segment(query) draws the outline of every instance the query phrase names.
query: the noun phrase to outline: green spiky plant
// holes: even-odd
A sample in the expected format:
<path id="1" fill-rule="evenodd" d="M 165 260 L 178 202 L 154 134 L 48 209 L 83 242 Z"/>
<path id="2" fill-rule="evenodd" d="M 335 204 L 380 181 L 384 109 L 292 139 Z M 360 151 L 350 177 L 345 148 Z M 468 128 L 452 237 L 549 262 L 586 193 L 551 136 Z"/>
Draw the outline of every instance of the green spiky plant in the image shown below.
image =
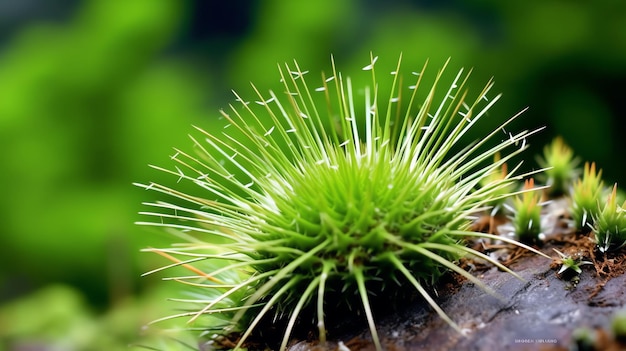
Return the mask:
<path id="1" fill-rule="evenodd" d="M 580 231 L 589 231 L 592 227 L 594 219 L 599 213 L 599 204 L 603 194 L 602 170 L 596 171 L 596 164 L 585 162 L 582 178 L 577 179 L 572 189 L 571 198 L 571 213 L 575 228 Z"/>
<path id="2" fill-rule="evenodd" d="M 534 131 L 523 131 L 500 140 L 501 130 L 519 115 L 512 117 L 495 130 L 480 136 L 480 140 L 463 146 L 463 138 L 499 98 L 488 99 L 492 81 L 471 100 L 467 88 L 469 74 L 459 71 L 450 82 L 444 82 L 445 64 L 430 85 L 423 82 L 427 67 L 408 76 L 416 79 L 409 87 L 402 86 L 401 58 L 389 78 L 392 83 L 388 91 L 381 90 L 375 68 L 377 57 L 373 57 L 364 69 L 372 76 L 372 85 L 357 88 L 332 65 L 332 72 L 312 88 L 297 63 L 279 69 L 285 93 L 263 95 L 256 90 L 258 102 L 250 104 L 236 94 L 239 104 L 221 115 L 230 123 L 225 133 L 200 130 L 203 140 L 192 137 L 197 156 L 178 150 L 172 159 L 178 163 L 172 171 L 157 167 L 194 187 L 193 194 L 155 183 L 137 185 L 172 196 L 170 201 L 147 203 L 156 211 L 143 213 L 155 219 L 141 224 L 165 227 L 184 241 L 168 249 L 151 249 L 174 262 L 158 271 L 175 266 L 187 268 L 195 274 L 170 278 L 189 285 L 188 310 L 166 318 L 187 317 L 204 336 L 240 333 L 234 349 L 244 346 L 247 340 L 281 333 L 279 349 L 285 349 L 293 333 L 304 335 L 316 329 L 320 343 L 326 342 L 327 333 L 351 315 L 365 320 L 377 350 L 383 349 L 376 330 L 375 315 L 391 303 L 418 294 L 454 329 L 462 331 L 437 304 L 427 290 L 446 272 L 455 272 L 493 294 L 489 288 L 454 263 L 464 254 L 479 257 L 510 273 L 516 274 L 495 260 L 464 245 L 471 238 L 491 238 L 535 250 L 512 239 L 470 231 L 471 218 L 499 198 L 516 194 L 500 192 L 527 175 L 516 175 L 518 166 L 505 176 L 479 187 L 479 182 L 500 170 L 503 164 L 526 149 L 526 139 Z M 503 155 L 498 161 L 490 162 L 498 152 Z"/>
<path id="3" fill-rule="evenodd" d="M 595 216 L 593 230 L 598 248 L 603 253 L 611 249 L 618 249 L 626 245 L 626 202 L 620 206 L 617 202 L 617 184 L 615 184 L 612 191 L 603 205 L 599 205 L 598 214 Z"/>

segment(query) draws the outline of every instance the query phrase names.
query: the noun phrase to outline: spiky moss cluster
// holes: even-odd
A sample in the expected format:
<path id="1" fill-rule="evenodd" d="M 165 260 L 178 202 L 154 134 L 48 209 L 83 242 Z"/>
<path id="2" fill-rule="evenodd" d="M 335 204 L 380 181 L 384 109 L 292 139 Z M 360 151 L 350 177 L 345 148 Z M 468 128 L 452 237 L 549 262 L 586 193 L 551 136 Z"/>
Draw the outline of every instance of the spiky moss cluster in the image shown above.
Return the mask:
<path id="1" fill-rule="evenodd" d="M 606 203 L 599 209 L 599 213 L 594 218 L 594 223 L 593 230 L 598 247 L 601 252 L 605 252 L 611 249 L 615 249 L 623 247 L 626 243 L 626 202 L 620 206 L 617 203 L 617 185 L 614 185 L 612 192 L 608 197 Z"/>
<path id="2" fill-rule="evenodd" d="M 531 191 L 535 188 L 534 179 L 530 178 L 524 182 L 524 190 L 527 190 L 514 198 L 513 203 L 514 215 L 512 220 L 515 234 L 518 239 L 523 242 L 529 243 L 537 241 L 542 231 L 541 224 L 541 214 L 540 193 Z"/>
<path id="3" fill-rule="evenodd" d="M 559 196 L 568 193 L 570 184 L 578 177 L 578 169 L 579 159 L 574 157 L 574 151 L 565 143 L 561 137 L 556 137 L 552 142 L 544 148 L 543 157 L 538 157 L 537 161 L 540 166 L 546 170 L 539 175 L 541 179 L 548 187 L 548 193 L 552 196 Z"/>
<path id="4" fill-rule="evenodd" d="M 470 145 L 461 145 L 463 137 L 480 120 L 499 97 L 488 99 L 491 82 L 470 101 L 466 85 L 469 75 L 461 71 L 447 84 L 443 82 L 445 67 L 436 74 L 431 85 L 422 82 L 426 68 L 407 76 L 417 80 L 407 88 L 401 86 L 400 62 L 388 78 L 393 82 L 388 91 L 380 91 L 375 70 L 376 56 L 363 69 L 371 73 L 372 86 L 358 89 L 363 95 L 353 94 L 352 82 L 336 70 L 333 60 L 331 77 L 322 76 L 321 87 L 311 88 L 297 64 L 280 69 L 285 96 L 258 94 L 257 104 L 250 104 L 237 95 L 240 106 L 222 113 L 230 128 L 226 133 L 202 131 L 205 143 L 193 138 L 199 157 L 178 151 L 173 158 L 179 164 L 170 173 L 197 186 L 193 195 L 154 183 L 141 186 L 168 194 L 188 204 L 161 202 L 149 204 L 159 211 L 144 213 L 157 218 L 144 224 L 167 227 L 186 242 L 169 249 L 151 250 L 169 256 L 174 265 L 187 268 L 196 274 L 172 278 L 197 288 L 185 302 L 197 306 L 176 316 L 191 316 L 192 321 L 205 317 L 210 319 L 195 326 L 207 334 L 241 332 L 237 349 L 252 335 L 282 334 L 279 347 L 284 350 L 295 328 L 306 333 L 317 326 L 319 341 L 325 342 L 327 329 L 337 325 L 346 315 L 364 315 L 377 349 L 382 349 L 375 327 L 376 300 L 383 299 L 384 305 L 407 296 L 409 290 L 422 296 L 443 319 L 460 331 L 426 291 L 445 272 L 454 271 L 489 291 L 487 287 L 453 262 L 464 254 L 477 256 L 515 274 L 489 257 L 463 245 L 467 237 L 490 237 L 530 248 L 513 240 L 469 231 L 470 217 L 489 208 L 487 204 L 512 194 L 501 192 L 525 176 L 511 173 L 479 187 L 479 182 L 500 170 L 503 164 L 526 148 L 525 140 L 532 132 L 524 131 L 500 140 L 500 131 L 516 116 Z M 504 156 L 495 162 L 490 162 L 498 152 Z M 318 96 L 326 99 L 325 105 L 317 102 Z M 359 108 L 354 101 L 363 100 Z"/>
<path id="5" fill-rule="evenodd" d="M 594 218 L 598 216 L 599 212 L 599 204 L 603 194 L 602 170 L 596 171 L 596 167 L 595 163 L 589 164 L 587 161 L 584 166 L 583 176 L 576 181 L 573 187 L 571 196 L 572 200 L 572 205 L 571 212 L 575 227 L 578 231 L 588 231 L 593 224 Z"/>

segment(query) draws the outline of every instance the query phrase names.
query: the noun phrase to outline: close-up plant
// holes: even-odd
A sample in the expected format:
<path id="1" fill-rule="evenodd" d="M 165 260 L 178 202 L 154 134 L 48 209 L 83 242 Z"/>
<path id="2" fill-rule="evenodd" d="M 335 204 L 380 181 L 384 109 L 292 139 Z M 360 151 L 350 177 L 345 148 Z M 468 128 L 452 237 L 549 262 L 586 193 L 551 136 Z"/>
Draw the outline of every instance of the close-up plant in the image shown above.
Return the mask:
<path id="1" fill-rule="evenodd" d="M 235 349 L 243 346 L 249 338 L 262 337 L 269 341 L 268 325 L 281 331 L 280 349 L 285 349 L 292 334 L 307 335 L 315 327 L 320 342 L 348 316 L 365 319 L 377 350 L 382 348 L 377 334 L 376 315 L 417 293 L 454 329 L 461 331 L 432 298 L 428 290 L 445 272 L 454 272 L 491 293 L 489 288 L 454 263 L 464 254 L 481 258 L 515 275 L 496 260 L 463 244 L 471 238 L 493 238 L 538 252 L 511 239 L 469 230 L 472 216 L 489 209 L 487 205 L 498 198 L 512 196 L 499 191 L 526 176 L 515 171 L 479 188 L 478 184 L 527 147 L 526 140 L 534 131 L 522 131 L 500 141 L 499 134 L 517 115 L 477 141 L 464 146 L 458 143 L 500 97 L 488 97 L 492 81 L 470 101 L 467 83 L 468 75 L 461 69 L 451 82 L 444 82 L 445 65 L 434 77 L 431 86 L 421 83 L 429 73 L 425 65 L 409 88 L 402 85 L 401 59 L 389 78 L 393 83 L 387 92 L 379 88 L 379 77 L 375 71 L 376 56 L 363 69 L 372 75 L 372 85 L 358 88 L 333 65 L 331 76 L 322 76 L 320 85 L 307 84 L 305 72 L 295 63 L 279 70 L 286 95 L 258 93 L 254 104 L 235 94 L 241 104 L 221 113 L 228 123 L 226 132 L 213 133 L 200 130 L 203 140 L 192 137 L 198 156 L 178 150 L 172 159 L 178 163 L 173 170 L 155 167 L 195 186 L 189 194 L 155 182 L 139 186 L 164 193 L 180 201 L 147 203 L 155 212 L 143 212 L 155 220 L 140 223 L 172 229 L 183 242 L 169 248 L 150 250 L 172 256 L 173 266 L 192 265 L 196 275 L 172 278 L 193 287 L 193 298 L 184 301 L 197 305 L 196 309 L 167 318 L 186 317 L 199 329 L 211 334 L 240 333 Z M 325 105 L 317 104 L 316 93 L 326 101 Z M 490 162 L 497 153 L 505 155 L 495 162 Z M 528 185 L 523 192 L 534 191 Z"/>

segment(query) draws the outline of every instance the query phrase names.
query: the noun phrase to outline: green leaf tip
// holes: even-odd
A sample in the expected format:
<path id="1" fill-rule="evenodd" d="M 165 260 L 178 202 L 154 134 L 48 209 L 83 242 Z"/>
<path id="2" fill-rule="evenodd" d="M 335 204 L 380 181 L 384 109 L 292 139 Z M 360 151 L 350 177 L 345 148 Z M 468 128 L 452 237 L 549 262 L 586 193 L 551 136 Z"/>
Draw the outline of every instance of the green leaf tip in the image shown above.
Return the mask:
<path id="1" fill-rule="evenodd" d="M 598 203 L 598 210 L 597 214 L 594 218 L 593 233 L 594 233 L 598 249 L 603 253 L 610 250 L 618 249 L 626 245 L 626 201 L 620 206 L 617 202 L 617 184 L 615 184 L 605 203 L 603 204 Z"/>

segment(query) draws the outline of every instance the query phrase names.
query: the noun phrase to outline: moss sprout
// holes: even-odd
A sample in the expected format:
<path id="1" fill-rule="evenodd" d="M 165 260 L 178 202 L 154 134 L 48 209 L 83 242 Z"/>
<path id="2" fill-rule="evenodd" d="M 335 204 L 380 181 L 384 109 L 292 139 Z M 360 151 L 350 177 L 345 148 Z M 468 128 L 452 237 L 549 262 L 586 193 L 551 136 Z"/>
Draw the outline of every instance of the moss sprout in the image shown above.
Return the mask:
<path id="1" fill-rule="evenodd" d="M 518 240 L 528 243 L 536 242 L 542 232 L 541 223 L 541 205 L 540 200 L 541 194 L 535 190 L 534 179 L 530 178 L 524 182 L 524 192 L 513 199 L 513 209 L 514 213 L 512 221 L 515 234 Z"/>
<path id="2" fill-rule="evenodd" d="M 552 142 L 544 148 L 543 157 L 538 157 L 537 161 L 540 166 L 546 170 L 539 175 L 541 180 L 549 187 L 547 191 L 551 196 L 559 196 L 568 193 L 570 184 L 578 177 L 578 165 L 580 160 L 574 157 L 574 152 L 564 141 L 561 137 L 556 137 Z"/>
<path id="3" fill-rule="evenodd" d="M 580 231 L 589 231 L 592 227 L 594 218 L 599 214 L 599 202 L 603 193 L 603 182 L 601 178 L 602 170 L 596 171 L 596 166 L 594 162 L 590 164 L 585 162 L 582 178 L 577 179 L 573 187 L 571 197 L 572 204 L 571 213 L 575 228 Z"/>
<path id="4" fill-rule="evenodd" d="M 593 231 L 598 247 L 601 252 L 605 252 L 611 249 L 618 249 L 622 247 L 626 244 L 626 202 L 620 206 L 617 203 L 617 184 L 615 184 L 612 191 L 594 219 L 594 224 Z"/>

